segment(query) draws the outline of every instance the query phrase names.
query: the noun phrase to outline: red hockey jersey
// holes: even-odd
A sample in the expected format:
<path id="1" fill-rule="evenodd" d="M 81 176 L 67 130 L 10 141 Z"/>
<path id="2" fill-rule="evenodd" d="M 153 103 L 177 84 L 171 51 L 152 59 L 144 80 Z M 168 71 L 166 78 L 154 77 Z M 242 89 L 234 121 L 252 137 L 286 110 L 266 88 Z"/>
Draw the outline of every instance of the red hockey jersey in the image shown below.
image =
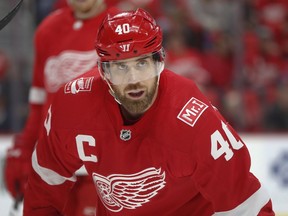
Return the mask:
<path id="1" fill-rule="evenodd" d="M 209 216 L 213 215 L 222 216 L 235 215 L 239 216 L 274 215 L 270 198 L 257 178 L 250 171 L 250 156 L 245 144 L 219 113 L 200 92 L 192 81 L 165 70 L 161 74 L 157 99 L 153 105 L 142 117 L 139 121 L 130 126 L 124 125 L 118 104 L 108 92 L 109 88 L 100 78 L 84 77 L 67 83 L 65 87 L 60 90 L 49 109 L 44 125 L 44 129 L 32 157 L 33 172 L 29 179 L 24 201 L 24 216 L 60 215 L 69 191 L 76 179 L 74 172 L 84 164 L 95 185 L 98 195 L 97 216 L 133 216 L 155 215 L 172 216 Z"/>
<path id="2" fill-rule="evenodd" d="M 29 144 L 34 146 L 38 137 L 39 125 L 45 118 L 41 115 L 46 115 L 47 109 L 47 105 L 56 91 L 65 83 L 79 76 L 85 72 L 96 66 L 97 56 L 94 45 L 98 28 L 107 11 L 103 12 L 97 16 L 84 20 L 79 20 L 75 19 L 72 9 L 67 6 L 53 12 L 43 20 L 36 30 L 34 38 L 34 52 L 35 56 L 32 85 L 30 89 L 29 95 L 30 113 L 23 132 L 23 136 L 24 140 L 30 140 Z"/>

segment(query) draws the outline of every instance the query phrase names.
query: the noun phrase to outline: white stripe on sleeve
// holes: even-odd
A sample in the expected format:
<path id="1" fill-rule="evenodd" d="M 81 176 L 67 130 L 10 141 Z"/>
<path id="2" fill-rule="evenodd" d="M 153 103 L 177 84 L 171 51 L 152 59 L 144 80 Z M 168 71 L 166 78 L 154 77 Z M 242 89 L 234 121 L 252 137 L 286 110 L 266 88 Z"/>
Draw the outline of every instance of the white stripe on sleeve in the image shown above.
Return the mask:
<path id="1" fill-rule="evenodd" d="M 76 176 L 74 175 L 69 178 L 62 176 L 54 171 L 50 169 L 40 166 L 38 162 L 37 156 L 36 149 L 35 149 L 32 155 L 32 166 L 35 171 L 41 178 L 44 181 L 48 184 L 51 185 L 58 185 L 63 184 L 66 180 L 76 182 Z"/>
<path id="2" fill-rule="evenodd" d="M 29 102 L 33 104 L 37 104 L 41 105 L 45 103 L 46 101 L 46 96 L 47 94 L 44 88 L 35 87 L 31 87 L 29 91 Z"/>
<path id="3" fill-rule="evenodd" d="M 84 165 L 78 169 L 75 173 L 76 175 L 81 176 L 87 176 L 88 174 L 88 173 Z"/>
<path id="4" fill-rule="evenodd" d="M 266 190 L 262 185 L 259 189 L 246 200 L 235 208 L 231 210 L 227 211 L 220 212 L 216 212 L 216 213 L 212 215 L 217 216 L 240 216 L 238 215 L 245 216 L 256 216 L 265 205 L 266 204 L 269 202 L 270 198 L 270 197 Z"/>

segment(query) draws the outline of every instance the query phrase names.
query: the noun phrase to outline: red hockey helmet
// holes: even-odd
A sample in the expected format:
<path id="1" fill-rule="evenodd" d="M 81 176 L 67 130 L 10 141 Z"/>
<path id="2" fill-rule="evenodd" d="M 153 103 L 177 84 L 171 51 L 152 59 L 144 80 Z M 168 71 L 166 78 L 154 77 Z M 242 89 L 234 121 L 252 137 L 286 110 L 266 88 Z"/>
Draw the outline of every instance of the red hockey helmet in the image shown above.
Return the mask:
<path id="1" fill-rule="evenodd" d="M 145 54 L 157 52 L 161 50 L 162 46 L 162 31 L 153 18 L 149 13 L 142 9 L 138 9 L 134 11 L 123 12 L 115 14 L 108 14 L 102 23 L 99 29 L 95 46 L 101 62 L 116 60 L 126 59 L 131 58 Z"/>

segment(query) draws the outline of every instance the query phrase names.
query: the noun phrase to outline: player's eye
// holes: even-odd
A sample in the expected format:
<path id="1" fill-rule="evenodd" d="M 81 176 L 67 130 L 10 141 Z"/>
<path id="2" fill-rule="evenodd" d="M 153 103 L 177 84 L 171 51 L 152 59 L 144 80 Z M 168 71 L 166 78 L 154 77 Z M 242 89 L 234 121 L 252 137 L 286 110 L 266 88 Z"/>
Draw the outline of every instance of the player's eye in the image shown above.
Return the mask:
<path id="1" fill-rule="evenodd" d="M 117 69 L 122 71 L 126 71 L 128 68 L 128 66 L 126 64 L 122 63 L 118 63 L 117 65 Z"/>
<path id="2" fill-rule="evenodd" d="M 137 62 L 137 67 L 140 68 L 146 67 L 148 63 L 147 60 L 143 59 Z"/>

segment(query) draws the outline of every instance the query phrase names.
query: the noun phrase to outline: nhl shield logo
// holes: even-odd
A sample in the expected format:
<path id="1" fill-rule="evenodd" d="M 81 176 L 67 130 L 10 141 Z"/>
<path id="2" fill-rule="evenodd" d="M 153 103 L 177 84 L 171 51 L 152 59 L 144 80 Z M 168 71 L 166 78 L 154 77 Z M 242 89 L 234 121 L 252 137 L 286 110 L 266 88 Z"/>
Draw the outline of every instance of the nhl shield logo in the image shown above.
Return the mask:
<path id="1" fill-rule="evenodd" d="M 127 141 L 131 139 L 131 131 L 129 130 L 121 130 L 120 133 L 120 139 L 124 141 Z"/>

